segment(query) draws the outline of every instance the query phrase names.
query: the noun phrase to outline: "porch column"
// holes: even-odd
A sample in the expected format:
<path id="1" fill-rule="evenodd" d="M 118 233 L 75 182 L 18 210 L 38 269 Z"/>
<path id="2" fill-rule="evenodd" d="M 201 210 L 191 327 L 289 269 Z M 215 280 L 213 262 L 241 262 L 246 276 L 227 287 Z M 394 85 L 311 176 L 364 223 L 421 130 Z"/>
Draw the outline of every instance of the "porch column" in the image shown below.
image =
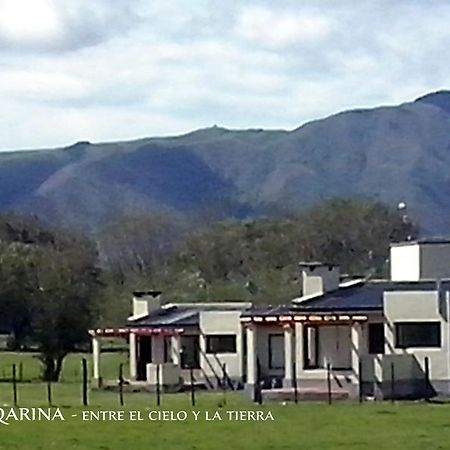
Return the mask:
<path id="1" fill-rule="evenodd" d="M 129 335 L 129 357 L 130 379 L 132 380 L 136 380 L 137 376 L 137 339 L 136 334 L 131 332 Z"/>
<path id="2" fill-rule="evenodd" d="M 101 377 L 100 372 L 101 347 L 100 338 L 97 336 L 93 336 L 92 340 L 92 344 L 93 366 L 93 374 L 94 382 L 98 384 L 99 385 L 101 384 L 100 377 Z"/>
<path id="3" fill-rule="evenodd" d="M 300 375 L 304 368 L 304 348 L 303 343 L 304 339 L 303 337 L 304 329 L 304 325 L 300 322 L 296 322 L 295 325 L 295 371 L 294 376 L 297 380 L 297 383 Z"/>
<path id="4" fill-rule="evenodd" d="M 246 372 L 247 376 L 246 383 L 249 388 L 253 388 L 256 383 L 257 372 L 256 361 L 256 329 L 255 325 L 251 324 L 246 327 L 246 341 L 247 349 L 246 362 L 247 370 Z"/>
<path id="5" fill-rule="evenodd" d="M 284 354 L 285 372 L 283 382 L 283 387 L 292 387 L 293 371 L 293 329 L 291 325 L 284 325 Z"/>
<path id="6" fill-rule="evenodd" d="M 206 350 L 206 338 L 202 331 L 201 333 L 200 331 L 198 344 L 199 350 L 195 349 L 196 353 L 198 350 L 199 356 L 199 366 L 209 374 L 210 373 L 210 369 L 207 361 Z"/>
<path id="7" fill-rule="evenodd" d="M 361 354 L 362 346 L 362 325 L 356 322 L 351 325 L 351 356 L 352 370 L 355 375 L 357 383 L 359 380 L 359 363 Z"/>
<path id="8" fill-rule="evenodd" d="M 171 359 L 173 364 L 180 366 L 181 362 L 180 352 L 181 348 L 181 336 L 177 334 L 171 337 Z"/>

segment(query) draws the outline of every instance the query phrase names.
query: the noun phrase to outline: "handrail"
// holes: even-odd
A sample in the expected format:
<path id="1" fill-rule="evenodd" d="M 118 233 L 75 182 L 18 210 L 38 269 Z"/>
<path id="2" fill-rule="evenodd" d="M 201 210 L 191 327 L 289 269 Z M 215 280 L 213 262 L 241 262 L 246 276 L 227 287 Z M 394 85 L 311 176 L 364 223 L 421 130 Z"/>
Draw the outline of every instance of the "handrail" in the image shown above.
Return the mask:
<path id="1" fill-rule="evenodd" d="M 213 384 L 206 373 L 202 367 L 201 369 L 200 369 L 205 380 L 210 389 L 214 389 L 214 385 Z"/>
<path id="2" fill-rule="evenodd" d="M 234 387 L 231 379 L 228 374 L 226 370 L 226 366 L 221 362 L 216 353 L 214 353 L 212 354 L 216 361 L 219 365 L 221 368 L 223 374 L 223 378 L 228 386 L 231 390 L 234 390 Z"/>
<path id="3" fill-rule="evenodd" d="M 214 368 L 205 352 L 199 346 L 198 349 L 200 354 L 203 356 L 212 372 L 215 377 L 217 382 L 220 387 L 221 384 L 221 380 L 220 376 L 218 376 Z"/>

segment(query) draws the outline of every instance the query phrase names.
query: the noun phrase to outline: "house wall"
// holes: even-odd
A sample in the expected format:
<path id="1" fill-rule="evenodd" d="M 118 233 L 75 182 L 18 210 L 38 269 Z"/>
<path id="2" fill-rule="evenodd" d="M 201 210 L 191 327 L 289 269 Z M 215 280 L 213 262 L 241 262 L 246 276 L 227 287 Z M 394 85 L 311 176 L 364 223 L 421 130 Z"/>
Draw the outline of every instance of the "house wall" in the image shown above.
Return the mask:
<path id="1" fill-rule="evenodd" d="M 318 340 L 319 344 L 318 354 L 319 360 L 318 362 L 320 367 L 326 368 L 328 363 L 334 368 L 351 368 L 351 325 L 346 325 L 336 326 L 330 325 L 328 326 L 323 326 L 318 328 L 319 334 Z"/>
<path id="2" fill-rule="evenodd" d="M 432 244 L 422 244 L 420 251 L 420 270 L 422 279 L 429 279 L 450 278 L 450 244 L 445 243 L 441 244 L 434 243 Z"/>
<path id="3" fill-rule="evenodd" d="M 440 244 L 438 243 L 410 243 L 412 244 L 393 245 L 390 250 L 391 272 L 391 281 L 416 281 L 428 279 L 450 278 L 450 243 L 444 243 Z"/>
<path id="4" fill-rule="evenodd" d="M 438 392 L 449 393 L 450 368 L 449 353 L 449 328 L 450 324 L 448 320 L 448 292 L 440 294 L 436 291 L 424 291 L 420 292 L 384 292 L 385 331 L 385 354 L 389 355 L 404 356 L 403 360 L 396 358 L 395 362 L 395 379 L 424 380 L 425 368 L 425 357 L 429 358 L 430 379 L 434 389 Z M 403 349 L 395 347 L 395 322 L 439 322 L 441 333 L 441 348 L 424 348 L 420 347 Z M 383 363 L 383 379 L 388 379 L 391 370 L 389 358 L 385 355 Z"/>
<path id="5" fill-rule="evenodd" d="M 204 311 L 200 313 L 200 347 L 202 351 L 200 355 L 200 365 L 208 377 L 215 378 L 215 374 L 222 376 L 222 365 L 226 363 L 226 368 L 228 376 L 233 379 L 241 379 L 243 371 L 243 362 L 242 333 L 240 319 L 241 311 Z M 214 355 L 206 353 L 206 335 L 224 335 L 226 334 L 236 335 L 236 353 L 218 353 Z M 208 361 L 204 360 L 208 357 Z"/>
<path id="6" fill-rule="evenodd" d="M 165 361 L 164 343 L 165 337 L 163 336 L 158 336 L 156 335 L 151 337 L 152 355 L 152 362 L 156 364 L 163 364 Z"/>

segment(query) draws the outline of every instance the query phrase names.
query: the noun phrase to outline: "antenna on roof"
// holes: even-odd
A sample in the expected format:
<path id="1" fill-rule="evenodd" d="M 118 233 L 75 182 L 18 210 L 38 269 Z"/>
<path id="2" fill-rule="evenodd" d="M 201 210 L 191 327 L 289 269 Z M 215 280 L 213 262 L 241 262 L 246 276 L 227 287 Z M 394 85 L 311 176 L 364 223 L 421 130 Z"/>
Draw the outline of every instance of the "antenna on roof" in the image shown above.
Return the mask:
<path id="1" fill-rule="evenodd" d="M 411 223 L 410 219 L 407 212 L 407 206 L 406 202 L 400 201 L 397 206 L 397 209 L 401 216 L 401 221 L 402 219 L 403 224 L 408 225 L 412 224 Z M 408 241 L 410 241 L 414 238 L 410 235 L 408 235 L 406 239 Z"/>
<path id="2" fill-rule="evenodd" d="M 406 203 L 401 201 L 401 202 L 398 203 L 397 208 L 399 211 L 406 210 L 407 206 Z"/>

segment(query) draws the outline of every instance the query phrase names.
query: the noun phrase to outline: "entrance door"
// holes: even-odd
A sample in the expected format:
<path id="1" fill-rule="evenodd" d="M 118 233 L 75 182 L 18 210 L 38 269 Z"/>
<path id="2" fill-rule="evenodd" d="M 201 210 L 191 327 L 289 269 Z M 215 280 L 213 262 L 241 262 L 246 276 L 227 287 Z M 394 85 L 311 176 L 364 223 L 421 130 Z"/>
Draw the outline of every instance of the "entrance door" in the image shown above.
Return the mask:
<path id="1" fill-rule="evenodd" d="M 182 335 L 181 338 L 181 368 L 186 369 L 191 367 L 195 369 L 200 369 L 199 346 L 199 335 Z"/>
<path id="2" fill-rule="evenodd" d="M 152 362 L 152 345 L 151 336 L 138 336 L 137 339 L 137 380 L 143 381 L 146 380 L 146 365 Z"/>
<path id="3" fill-rule="evenodd" d="M 306 325 L 304 330 L 303 337 L 304 369 L 315 369 L 319 367 L 319 338 L 318 327 Z"/>
<path id="4" fill-rule="evenodd" d="M 333 369 L 351 369 L 351 327 L 347 325 L 340 325 L 336 326 L 330 325 L 319 327 L 319 356 L 321 367 L 325 368 L 328 362 L 331 365 Z"/>

